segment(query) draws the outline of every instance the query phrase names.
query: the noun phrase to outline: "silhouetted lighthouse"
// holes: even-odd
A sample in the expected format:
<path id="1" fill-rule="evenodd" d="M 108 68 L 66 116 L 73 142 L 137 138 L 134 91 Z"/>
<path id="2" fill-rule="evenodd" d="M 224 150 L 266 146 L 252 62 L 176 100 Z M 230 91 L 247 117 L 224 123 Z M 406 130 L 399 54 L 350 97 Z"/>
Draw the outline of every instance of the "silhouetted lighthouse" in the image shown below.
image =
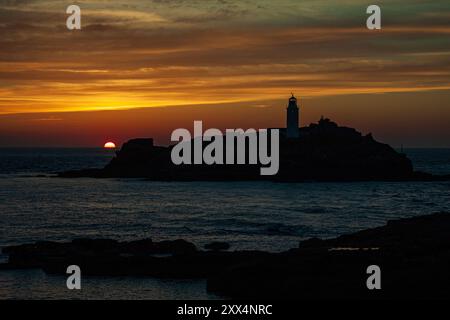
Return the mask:
<path id="1" fill-rule="evenodd" d="M 299 109 L 297 105 L 297 100 L 292 93 L 292 97 L 289 100 L 289 104 L 287 108 L 287 125 L 286 134 L 287 138 L 298 138 L 299 136 Z"/>

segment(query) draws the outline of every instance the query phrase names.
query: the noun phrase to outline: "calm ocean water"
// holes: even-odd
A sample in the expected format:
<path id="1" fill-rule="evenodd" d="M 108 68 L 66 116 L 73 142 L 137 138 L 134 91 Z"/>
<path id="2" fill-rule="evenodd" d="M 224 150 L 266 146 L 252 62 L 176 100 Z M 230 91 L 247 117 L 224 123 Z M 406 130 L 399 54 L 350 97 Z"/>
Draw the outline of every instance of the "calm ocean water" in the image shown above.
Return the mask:
<path id="1" fill-rule="evenodd" d="M 219 183 L 215 182 L 152 182 L 135 179 L 62 179 L 45 176 L 58 171 L 91 167 L 103 167 L 113 155 L 111 151 L 100 149 L 0 149 L 0 246 L 24 243 L 39 240 L 69 240 L 79 237 L 111 238 L 125 240 L 150 237 L 156 240 L 183 238 L 192 241 L 200 247 L 211 241 L 228 241 L 234 249 L 256 249 L 278 251 L 297 246 L 299 240 L 311 237 L 330 237 L 384 224 L 389 219 L 412 216 L 450 210 L 450 182 L 415 182 L 399 183 L 377 182 L 345 183 L 297 183 L 293 184 L 260 182 Z M 174 298 L 215 298 L 205 292 L 204 283 L 200 281 L 163 281 L 152 279 L 87 279 L 81 294 L 65 291 L 65 279 L 61 277 L 50 277 L 38 271 L 0 272 L 0 298 L 151 298 L 155 299 Z M 404 151 L 412 159 L 416 169 L 439 174 L 450 173 L 450 149 L 408 149 Z"/>

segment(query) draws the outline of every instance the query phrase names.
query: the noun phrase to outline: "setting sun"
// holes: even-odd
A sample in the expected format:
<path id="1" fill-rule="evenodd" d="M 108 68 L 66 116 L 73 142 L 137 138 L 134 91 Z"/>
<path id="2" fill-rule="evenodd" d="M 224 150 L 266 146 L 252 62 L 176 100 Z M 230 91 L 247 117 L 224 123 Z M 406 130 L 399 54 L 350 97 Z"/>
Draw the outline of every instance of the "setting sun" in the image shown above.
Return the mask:
<path id="1" fill-rule="evenodd" d="M 111 148 L 116 148 L 116 147 L 115 143 L 111 142 L 108 142 L 104 144 L 104 148 L 113 149 Z"/>

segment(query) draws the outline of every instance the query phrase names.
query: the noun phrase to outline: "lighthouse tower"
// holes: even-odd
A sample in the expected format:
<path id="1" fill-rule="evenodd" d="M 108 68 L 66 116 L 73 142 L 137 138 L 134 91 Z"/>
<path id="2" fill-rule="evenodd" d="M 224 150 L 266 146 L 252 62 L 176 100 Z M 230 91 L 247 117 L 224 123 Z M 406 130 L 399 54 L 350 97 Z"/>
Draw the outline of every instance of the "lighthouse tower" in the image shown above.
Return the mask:
<path id="1" fill-rule="evenodd" d="M 299 136 L 299 109 L 297 105 L 297 97 L 296 99 L 292 93 L 292 97 L 289 99 L 289 103 L 287 109 L 287 125 L 286 134 L 287 138 L 298 138 Z"/>

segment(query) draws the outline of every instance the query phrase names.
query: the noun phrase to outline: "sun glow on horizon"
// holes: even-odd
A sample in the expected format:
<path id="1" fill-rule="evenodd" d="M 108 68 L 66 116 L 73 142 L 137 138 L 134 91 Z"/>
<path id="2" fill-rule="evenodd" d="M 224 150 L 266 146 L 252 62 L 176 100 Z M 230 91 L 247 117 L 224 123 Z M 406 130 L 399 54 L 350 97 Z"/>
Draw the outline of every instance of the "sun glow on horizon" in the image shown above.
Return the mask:
<path id="1" fill-rule="evenodd" d="M 116 148 L 116 147 L 115 143 L 111 142 L 108 142 L 104 144 L 104 148 L 108 149 L 112 149 Z"/>

